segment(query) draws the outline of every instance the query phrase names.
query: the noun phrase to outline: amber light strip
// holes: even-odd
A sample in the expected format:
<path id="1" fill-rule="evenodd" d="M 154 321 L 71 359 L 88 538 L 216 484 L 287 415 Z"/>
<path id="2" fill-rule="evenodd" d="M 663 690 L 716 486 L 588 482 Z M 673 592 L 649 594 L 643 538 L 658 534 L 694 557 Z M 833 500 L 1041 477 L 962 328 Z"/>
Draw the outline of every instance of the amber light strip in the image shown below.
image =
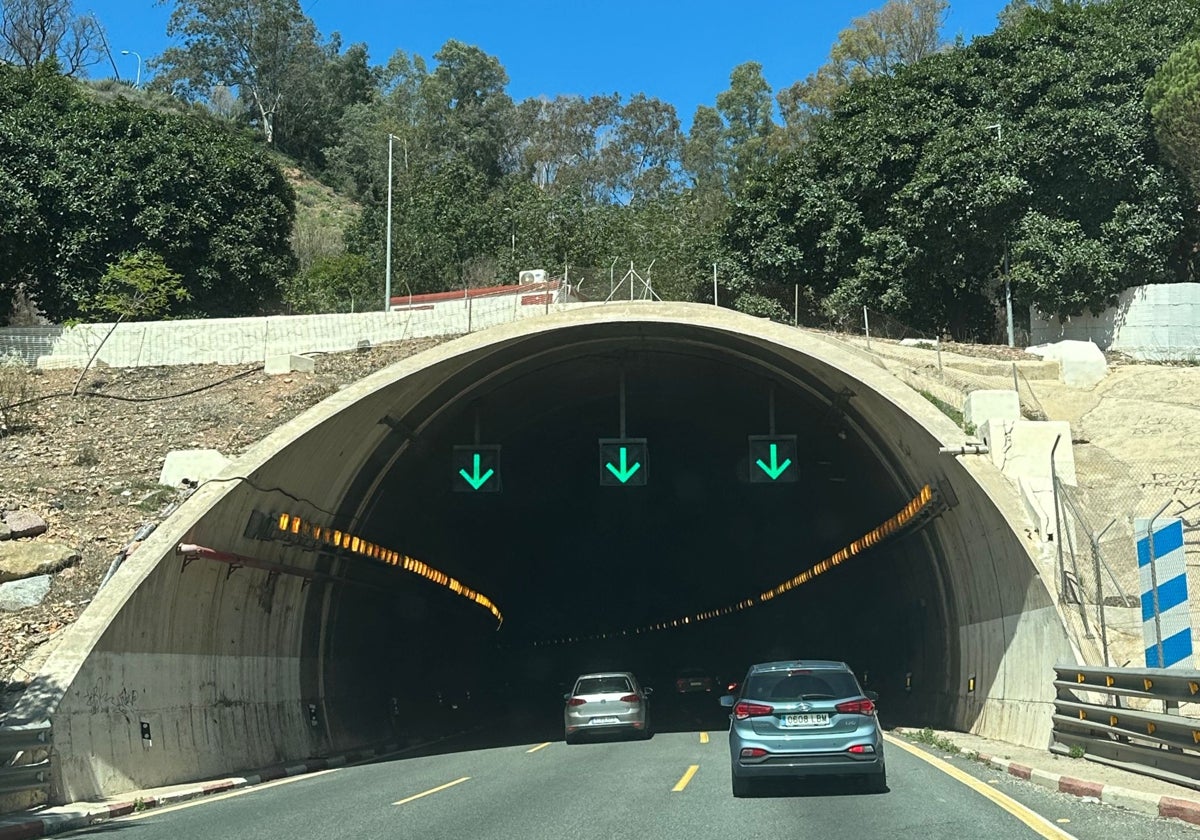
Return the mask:
<path id="1" fill-rule="evenodd" d="M 420 576 L 455 593 L 487 609 L 498 620 L 498 626 L 503 623 L 503 614 L 488 597 L 433 567 L 412 557 L 371 542 L 349 532 L 316 525 L 290 513 L 279 513 L 275 521 L 277 530 L 284 536 L 291 536 L 316 542 L 389 565 Z"/>
<path id="2" fill-rule="evenodd" d="M 640 634 L 686 626 L 713 618 L 727 615 L 762 604 L 809 582 L 823 573 L 898 533 L 911 523 L 933 500 L 933 492 L 930 485 L 925 485 L 915 497 L 900 511 L 878 526 L 852 542 L 834 554 L 777 586 L 761 593 L 755 598 L 748 598 L 728 606 L 698 613 L 692 616 L 669 620 L 631 630 L 627 630 L 535 642 L 534 646 L 544 646 L 603 639 Z"/>

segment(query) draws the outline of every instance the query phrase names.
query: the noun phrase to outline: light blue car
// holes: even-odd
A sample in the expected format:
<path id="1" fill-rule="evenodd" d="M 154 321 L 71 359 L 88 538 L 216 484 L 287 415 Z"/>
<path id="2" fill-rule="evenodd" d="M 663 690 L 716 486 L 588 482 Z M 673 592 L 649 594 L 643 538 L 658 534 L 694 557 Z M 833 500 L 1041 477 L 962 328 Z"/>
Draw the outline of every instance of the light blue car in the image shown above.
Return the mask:
<path id="1" fill-rule="evenodd" d="M 748 796 L 755 780 L 769 778 L 799 778 L 821 776 L 852 776 L 863 780 L 868 790 L 881 793 L 887 790 L 882 731 L 876 716 L 877 694 L 863 690 L 849 667 L 843 662 L 809 660 L 772 662 L 752 665 L 736 694 L 720 698 L 721 705 L 732 709 L 729 735 L 733 796 Z"/>

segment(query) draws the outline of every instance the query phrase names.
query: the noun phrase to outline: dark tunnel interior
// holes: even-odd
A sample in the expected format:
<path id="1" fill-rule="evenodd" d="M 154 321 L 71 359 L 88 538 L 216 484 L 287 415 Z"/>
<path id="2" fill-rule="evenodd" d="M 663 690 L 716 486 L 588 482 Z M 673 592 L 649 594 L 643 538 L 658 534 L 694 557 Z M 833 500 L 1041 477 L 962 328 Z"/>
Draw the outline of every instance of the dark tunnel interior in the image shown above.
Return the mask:
<path id="1" fill-rule="evenodd" d="M 450 715 L 445 706 L 473 707 L 510 727 L 515 742 L 530 728 L 561 729 L 561 697 L 577 674 L 594 670 L 631 670 L 656 690 L 657 727 L 721 724 L 726 718 L 714 695 L 699 712 L 677 708 L 676 678 L 682 668 L 700 668 L 724 684 L 738 679 L 752 662 L 786 658 L 845 660 L 868 687 L 879 692 L 884 722 L 925 723 L 906 674 L 927 685 L 940 677 L 951 657 L 945 614 L 927 541 L 911 535 L 888 540 L 777 599 L 726 615 L 662 630 L 647 627 L 735 604 L 757 595 L 829 556 L 900 510 L 919 488 L 900 485 L 876 452 L 887 451 L 855 417 L 854 405 L 795 363 L 759 357 L 752 349 L 604 336 L 558 345 L 511 360 L 491 358 L 479 364 L 500 372 L 486 377 L 472 369 L 427 399 L 380 456 L 393 458 L 370 498 L 361 530 L 366 538 L 415 556 L 488 596 L 504 613 L 501 627 L 485 609 L 419 577 L 361 564 L 352 574 L 384 585 L 385 592 L 358 591 L 336 602 L 325 669 L 342 728 L 374 727 L 384 709 L 407 720 Z M 626 437 L 647 439 L 645 486 L 602 486 L 598 440 L 621 436 L 622 380 Z M 796 435 L 796 482 L 751 482 L 748 435 Z M 455 491 L 452 449 L 474 443 L 499 445 L 499 493 Z"/>

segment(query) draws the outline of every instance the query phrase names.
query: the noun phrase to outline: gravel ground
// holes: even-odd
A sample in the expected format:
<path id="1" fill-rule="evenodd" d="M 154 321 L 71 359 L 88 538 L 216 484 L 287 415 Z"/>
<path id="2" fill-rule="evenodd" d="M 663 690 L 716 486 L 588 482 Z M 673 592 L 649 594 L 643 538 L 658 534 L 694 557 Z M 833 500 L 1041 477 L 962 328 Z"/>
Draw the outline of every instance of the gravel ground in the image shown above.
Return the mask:
<path id="1" fill-rule="evenodd" d="M 49 595 L 41 605 L 16 611 L 0 611 L 0 711 L 21 690 L 40 664 L 42 650 L 79 616 L 96 592 L 113 559 L 145 523 L 158 522 L 181 498 L 180 492 L 157 484 L 166 453 L 177 449 L 212 448 L 233 459 L 276 428 L 344 386 L 390 364 L 437 344 L 434 338 L 316 357 L 316 372 L 267 377 L 260 366 L 203 366 L 91 370 L 72 397 L 79 370 L 21 370 L 33 401 L 26 406 L 26 424 L 0 436 L 0 510 L 28 509 L 46 520 L 49 532 L 35 539 L 69 545 L 81 554 L 81 563 L 55 574 Z"/>

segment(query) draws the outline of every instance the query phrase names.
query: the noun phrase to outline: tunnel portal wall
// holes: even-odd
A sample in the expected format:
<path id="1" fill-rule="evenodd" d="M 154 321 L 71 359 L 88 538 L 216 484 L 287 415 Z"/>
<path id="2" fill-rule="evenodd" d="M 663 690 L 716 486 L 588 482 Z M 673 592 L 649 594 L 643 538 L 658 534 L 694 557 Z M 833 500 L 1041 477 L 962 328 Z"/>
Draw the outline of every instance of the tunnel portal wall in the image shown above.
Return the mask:
<path id="1" fill-rule="evenodd" d="M 720 347 L 725 340 L 750 341 L 810 370 L 830 391 L 853 390 L 853 414 L 887 465 L 899 491 L 914 492 L 930 481 L 953 503 L 903 549 L 927 566 L 930 594 L 946 661 L 921 662 L 912 698 L 940 723 L 1019 743 L 1044 746 L 1049 733 L 1051 665 L 1073 654 L 1061 621 L 1022 540 L 1023 516 L 1013 491 L 987 462 L 938 454 L 939 446 L 961 443 L 961 432 L 932 405 L 874 364 L 817 336 L 711 307 L 681 304 L 632 304 L 590 308 L 500 327 L 440 345 L 347 387 L 255 445 L 217 481 L 203 486 L 130 557 L 72 628 L 9 720 L 51 719 L 54 729 L 54 801 L 72 801 L 254 768 L 358 746 L 339 719 L 325 656 L 330 611 L 352 588 L 330 580 L 346 573 L 345 559 L 245 536 L 251 513 L 287 509 L 318 521 L 347 506 L 347 493 L 374 469 L 391 436 L 405 435 L 405 412 L 435 391 L 453 372 L 540 334 L 559 332 L 567 346 L 574 331 L 600 324 L 626 324 L 633 342 L 664 324 L 686 328 L 695 341 Z M 185 564 L 176 549 L 179 544 L 195 544 L 317 573 L 315 580 L 200 558 Z M 967 677 L 977 675 L 975 692 L 967 691 Z M 142 738 L 142 723 L 150 726 L 151 743 Z M 380 714 L 379 735 L 386 734 L 387 718 Z"/>

